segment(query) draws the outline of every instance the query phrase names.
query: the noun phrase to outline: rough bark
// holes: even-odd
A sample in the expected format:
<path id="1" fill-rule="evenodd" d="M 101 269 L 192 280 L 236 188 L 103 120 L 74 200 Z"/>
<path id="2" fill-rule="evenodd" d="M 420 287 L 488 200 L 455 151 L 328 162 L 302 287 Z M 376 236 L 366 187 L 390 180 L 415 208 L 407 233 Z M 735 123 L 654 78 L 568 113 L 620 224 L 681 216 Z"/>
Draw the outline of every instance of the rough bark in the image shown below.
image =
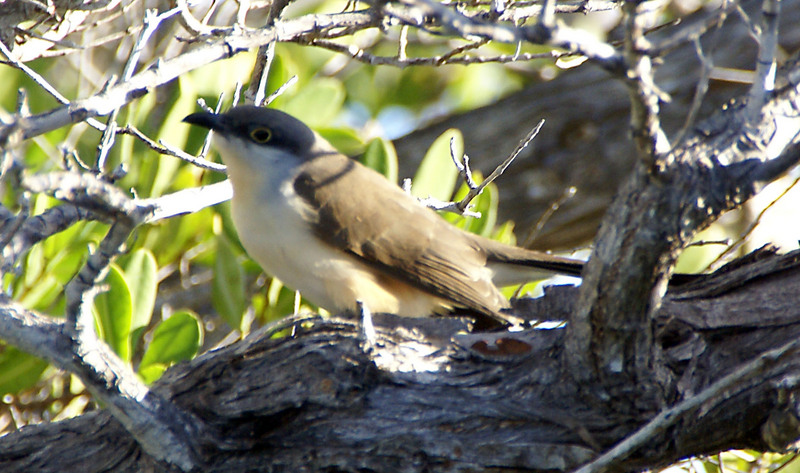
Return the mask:
<path id="1" fill-rule="evenodd" d="M 581 395 L 593 386 L 577 387 L 564 365 L 564 330 L 532 330 L 516 334 L 457 334 L 465 326 L 458 320 L 403 321 L 376 316 L 377 337 L 370 344 L 358 322 L 337 319 L 299 324 L 294 337 L 273 339 L 263 333 L 170 369 L 154 390 L 210 424 L 217 436 L 203 439 L 208 471 L 565 471 L 574 469 L 634 432 L 665 407 L 691 398 L 765 352 L 800 337 L 800 312 L 796 300 L 800 289 L 800 251 L 780 256 L 764 251 L 670 292 L 657 316 L 657 341 L 664 353 L 663 366 L 677 381 L 661 404 L 640 398 L 635 386 L 619 385 L 607 404 Z M 773 449 L 785 446 L 800 436 L 797 403 L 800 363 L 796 346 L 789 355 L 772 359 L 696 409 L 676 419 L 616 467 L 621 472 L 667 464 L 690 455 L 708 454 L 731 448 Z M 0 469 L 7 472 L 52 471 L 170 471 L 144 454 L 121 425 L 103 410 L 71 420 L 21 429 L 0 441 Z M 543 299 L 522 301 L 519 309 L 542 319 L 569 319 L 577 288 L 553 287 Z M 625 411 L 610 408 L 628 403 Z"/>
<path id="2" fill-rule="evenodd" d="M 379 316 L 375 334 L 369 324 L 336 319 L 298 324 L 293 338 L 272 339 L 265 333 L 172 369 L 153 389 L 152 395 L 203 424 L 195 438 L 205 471 L 438 471 L 510 470 L 564 471 L 589 463 L 586 471 L 651 469 L 689 455 L 736 447 L 781 448 L 798 438 L 797 387 L 798 316 L 797 303 L 798 254 L 781 257 L 761 254 L 661 298 L 660 292 L 675 256 L 695 231 L 747 198 L 798 160 L 797 124 L 797 63 L 775 93 L 762 88 L 764 102 L 754 101 L 759 117 L 745 118 L 739 102 L 720 115 L 721 120 L 694 128 L 674 152 L 652 157 L 642 152 L 633 174 L 626 166 L 614 170 L 629 177 L 607 215 L 581 289 L 554 289 L 547 298 L 527 304 L 531 318 L 566 320 L 566 329 L 460 335 L 466 324 L 452 320 L 403 321 Z M 0 440 L 0 467 L 5 471 L 55 470 L 112 471 L 170 470 L 149 456 L 130 437 L 140 432 L 104 411 L 61 423 L 24 429 Z M 654 99 L 631 68 L 624 81 L 635 106 Z M 639 128 L 638 142 L 651 140 L 655 134 Z M 593 173 L 583 160 L 571 167 Z M 647 118 L 657 125 L 656 106 Z M 85 113 L 100 113 L 103 109 L 87 107 Z M 567 148 L 575 142 L 569 137 L 561 144 Z M 604 141 L 614 141 L 613 135 L 601 134 Z M 520 123 L 505 113 L 506 123 Z"/>

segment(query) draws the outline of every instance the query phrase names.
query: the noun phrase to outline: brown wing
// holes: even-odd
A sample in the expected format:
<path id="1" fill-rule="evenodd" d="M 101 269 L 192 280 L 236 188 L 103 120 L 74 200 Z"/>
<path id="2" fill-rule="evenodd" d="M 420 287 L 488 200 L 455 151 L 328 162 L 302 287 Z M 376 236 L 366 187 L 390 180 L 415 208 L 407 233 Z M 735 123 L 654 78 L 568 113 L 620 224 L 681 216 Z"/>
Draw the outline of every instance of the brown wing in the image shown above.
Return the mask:
<path id="1" fill-rule="evenodd" d="M 318 221 L 310 222 L 319 236 L 333 245 L 343 249 L 405 282 L 453 302 L 454 306 L 462 307 L 497 318 L 508 303 L 493 284 L 486 265 L 486 256 L 478 243 L 431 211 L 379 174 L 340 154 L 329 153 L 315 158 L 305 163 L 294 184 L 295 192 L 320 213 Z M 346 228 L 341 223 L 346 221 L 359 223 Z"/>

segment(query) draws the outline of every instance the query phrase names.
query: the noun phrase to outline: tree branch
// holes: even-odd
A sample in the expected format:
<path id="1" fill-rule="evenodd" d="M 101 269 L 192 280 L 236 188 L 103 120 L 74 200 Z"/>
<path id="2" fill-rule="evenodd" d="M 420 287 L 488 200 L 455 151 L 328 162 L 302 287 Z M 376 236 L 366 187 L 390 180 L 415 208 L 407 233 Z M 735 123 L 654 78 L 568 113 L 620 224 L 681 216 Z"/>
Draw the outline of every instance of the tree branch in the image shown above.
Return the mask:
<path id="1" fill-rule="evenodd" d="M 224 443 L 200 433 L 196 439 L 211 460 L 203 471 L 218 472 L 254 467 L 288 471 L 337 469 L 341 471 L 421 471 L 458 472 L 492 469 L 565 472 L 590 461 L 641 428 L 650 441 L 611 462 L 616 471 L 637 471 L 645 465 L 662 465 L 690 455 L 712 453 L 731 446 L 762 448 L 770 441 L 785 445 L 800 436 L 800 429 L 773 430 L 774 419 L 799 418 L 792 400 L 800 390 L 800 363 L 788 350 L 796 350 L 800 332 L 795 296 L 800 285 L 800 252 L 782 256 L 761 252 L 669 294 L 656 317 L 657 341 L 664 349 L 664 365 L 680 382 L 673 409 L 659 414 L 659 407 L 621 385 L 612 393 L 629 404 L 621 411 L 581 394 L 601 385 L 577 386 L 563 369 L 565 330 L 532 330 L 516 333 L 455 335 L 465 328 L 458 319 L 423 319 L 411 321 L 375 314 L 375 343 L 365 346 L 360 323 L 341 319 L 293 320 L 295 336 L 273 339 L 271 329 L 168 370 L 152 391 L 225 433 Z M 118 471 L 167 470 L 146 457 L 115 420 L 103 412 L 66 421 L 24 429 L 0 439 L 0 467 L 5 471 L 58 471 L 81 460 L 87 473 L 113 463 Z M 539 320 L 570 316 L 577 287 L 551 287 L 543 298 L 525 300 L 516 308 Z M 94 445 L 97 453 L 88 460 L 77 443 Z"/>

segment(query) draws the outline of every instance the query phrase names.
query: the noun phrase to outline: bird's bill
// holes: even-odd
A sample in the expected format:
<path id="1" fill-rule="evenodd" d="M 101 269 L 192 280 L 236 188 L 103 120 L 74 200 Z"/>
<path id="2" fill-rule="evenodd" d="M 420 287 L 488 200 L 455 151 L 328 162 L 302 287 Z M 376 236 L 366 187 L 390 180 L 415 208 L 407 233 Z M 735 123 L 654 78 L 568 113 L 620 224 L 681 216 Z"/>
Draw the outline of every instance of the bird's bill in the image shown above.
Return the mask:
<path id="1" fill-rule="evenodd" d="M 181 121 L 191 124 L 200 126 L 212 130 L 219 130 L 223 127 L 220 119 L 220 115 L 208 112 L 197 112 L 187 116 Z"/>

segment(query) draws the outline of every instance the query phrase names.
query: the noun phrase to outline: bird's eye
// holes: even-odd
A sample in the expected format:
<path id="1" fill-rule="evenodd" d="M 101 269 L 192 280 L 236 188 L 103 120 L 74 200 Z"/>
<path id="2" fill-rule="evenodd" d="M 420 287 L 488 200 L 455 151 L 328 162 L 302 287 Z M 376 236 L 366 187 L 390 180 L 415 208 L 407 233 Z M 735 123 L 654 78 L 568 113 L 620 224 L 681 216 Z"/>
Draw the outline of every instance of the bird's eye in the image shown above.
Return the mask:
<path id="1" fill-rule="evenodd" d="M 263 144 L 269 142 L 272 137 L 272 131 L 267 128 L 256 128 L 250 132 L 250 137 L 257 143 Z"/>

